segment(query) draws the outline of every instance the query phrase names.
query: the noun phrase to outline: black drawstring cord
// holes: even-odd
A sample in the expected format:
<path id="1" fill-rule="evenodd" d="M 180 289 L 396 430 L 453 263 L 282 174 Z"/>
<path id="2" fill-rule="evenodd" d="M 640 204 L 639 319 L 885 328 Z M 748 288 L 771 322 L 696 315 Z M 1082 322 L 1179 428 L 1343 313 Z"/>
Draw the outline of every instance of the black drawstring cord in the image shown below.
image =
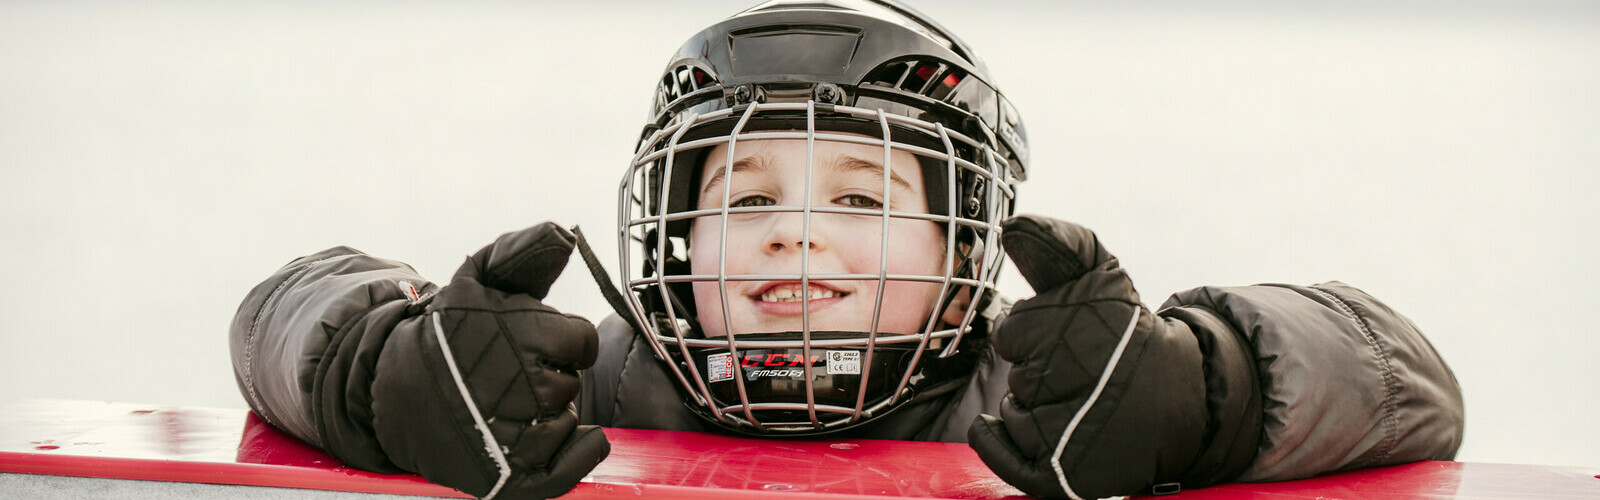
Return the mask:
<path id="1" fill-rule="evenodd" d="M 579 227 L 574 225 L 571 230 L 575 237 L 575 242 L 580 254 L 603 295 L 614 311 L 632 326 L 636 332 L 646 332 L 639 321 L 627 306 L 623 297 L 611 280 L 608 274 L 591 249 Z"/>

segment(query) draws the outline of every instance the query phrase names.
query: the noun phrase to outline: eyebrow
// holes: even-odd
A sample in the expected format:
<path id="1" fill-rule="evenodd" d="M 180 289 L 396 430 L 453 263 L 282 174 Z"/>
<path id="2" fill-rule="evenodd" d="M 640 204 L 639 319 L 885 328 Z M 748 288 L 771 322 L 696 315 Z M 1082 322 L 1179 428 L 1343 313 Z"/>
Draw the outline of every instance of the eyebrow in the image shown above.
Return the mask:
<path id="1" fill-rule="evenodd" d="M 731 170 L 735 173 L 754 171 L 765 171 L 770 169 L 770 163 L 765 155 L 756 155 L 738 159 L 733 162 Z M 729 169 L 725 165 L 714 169 L 713 174 L 702 189 L 699 198 L 704 199 L 713 188 L 723 181 Z"/>
<path id="2" fill-rule="evenodd" d="M 829 165 L 837 171 L 846 172 L 865 172 L 881 179 L 885 169 L 881 163 L 848 155 L 840 155 Z M 769 160 L 765 155 L 755 155 L 735 160 L 732 165 L 732 171 L 736 173 L 765 171 L 771 168 Z M 712 175 L 699 194 L 703 200 L 711 190 L 724 180 L 728 168 L 724 167 L 715 168 Z M 890 170 L 890 181 L 896 186 L 908 191 L 914 191 L 911 185 L 898 174 Z"/>
<path id="3" fill-rule="evenodd" d="M 882 163 L 842 154 L 832 166 L 837 170 L 845 172 L 863 172 L 873 174 L 881 180 L 884 170 Z M 911 185 L 898 174 L 889 169 L 890 181 L 896 186 L 909 191 L 914 191 Z"/>

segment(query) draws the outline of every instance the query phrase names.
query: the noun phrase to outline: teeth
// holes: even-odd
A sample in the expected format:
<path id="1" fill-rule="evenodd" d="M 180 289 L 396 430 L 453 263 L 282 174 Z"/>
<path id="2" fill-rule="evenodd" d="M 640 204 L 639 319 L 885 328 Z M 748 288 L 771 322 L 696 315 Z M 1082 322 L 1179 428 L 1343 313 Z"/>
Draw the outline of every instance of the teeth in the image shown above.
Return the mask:
<path id="1" fill-rule="evenodd" d="M 795 285 L 782 285 L 774 287 L 761 294 L 760 300 L 766 302 L 797 302 L 802 300 L 801 295 L 801 286 L 797 284 Z M 837 296 L 835 292 L 824 287 L 812 286 L 810 289 L 810 300 L 817 300 L 829 298 Z"/>

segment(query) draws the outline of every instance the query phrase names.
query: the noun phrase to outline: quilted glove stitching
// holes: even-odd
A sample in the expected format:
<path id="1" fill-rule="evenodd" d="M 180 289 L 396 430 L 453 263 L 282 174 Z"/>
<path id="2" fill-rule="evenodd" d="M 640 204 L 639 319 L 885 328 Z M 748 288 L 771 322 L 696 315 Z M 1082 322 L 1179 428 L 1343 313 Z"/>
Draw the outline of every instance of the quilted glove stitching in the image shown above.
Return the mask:
<path id="1" fill-rule="evenodd" d="M 1060 458 L 1076 428 L 1097 400 L 1110 379 L 1122 357 L 1136 327 L 1142 310 L 1142 306 L 1135 306 L 1130 321 L 1113 352 L 1102 374 L 1089 398 L 1074 416 L 1063 433 L 1051 459 L 1051 464 L 1062 487 L 1068 496 L 1077 500 L 1081 500 L 1080 496 L 1071 489 L 1063 469 L 1060 463 Z"/>
<path id="2" fill-rule="evenodd" d="M 485 342 L 473 359 L 471 363 L 465 365 L 469 371 L 475 371 L 477 367 L 482 366 L 485 357 L 496 350 L 495 342 L 491 341 Z M 460 325 L 466 322 L 464 318 L 453 328 L 457 328 L 451 331 L 460 331 Z"/>
<path id="3" fill-rule="evenodd" d="M 512 338 L 508 327 L 499 315 L 495 315 L 495 320 L 499 328 L 499 337 L 507 345 L 508 353 L 517 364 L 518 368 L 518 374 L 526 384 L 535 403 L 537 412 L 541 418 L 551 411 L 542 399 L 537 391 L 532 389 L 536 386 L 529 373 L 528 364 L 524 361 L 522 353 Z M 544 369 L 544 363 L 536 363 L 536 367 Z"/>
<path id="4" fill-rule="evenodd" d="M 498 412 L 500 402 L 504 401 L 505 395 L 514 384 L 514 377 L 504 385 L 497 397 L 480 402 L 475 399 L 475 403 L 480 404 L 479 413 L 489 415 L 486 423 L 493 423 Z M 458 367 L 464 366 L 468 376 L 476 371 L 477 367 L 482 366 L 483 358 L 492 352 L 497 351 L 495 342 L 485 342 L 483 346 L 474 357 L 472 362 Z M 453 314 L 455 322 L 449 330 L 455 332 L 462 331 L 462 326 L 469 320 L 468 315 L 462 314 Z M 449 312 L 456 312 L 460 309 L 450 309 Z M 486 388 L 477 387 L 481 390 Z"/>
<path id="5" fill-rule="evenodd" d="M 493 487 L 483 498 L 489 500 L 496 496 L 509 478 L 511 473 L 509 465 L 500 447 L 478 409 L 464 381 L 463 376 L 456 364 L 443 329 L 439 312 L 433 312 L 432 317 L 436 337 L 447 366 L 463 401 L 474 421 L 475 427 L 479 430 L 486 449 L 499 471 L 499 476 Z"/>

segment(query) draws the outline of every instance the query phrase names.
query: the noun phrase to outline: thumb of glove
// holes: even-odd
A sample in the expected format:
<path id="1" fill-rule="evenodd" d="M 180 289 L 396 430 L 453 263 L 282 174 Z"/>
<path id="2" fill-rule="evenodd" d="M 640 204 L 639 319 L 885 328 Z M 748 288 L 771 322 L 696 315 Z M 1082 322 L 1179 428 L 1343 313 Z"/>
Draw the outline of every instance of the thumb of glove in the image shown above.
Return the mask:
<path id="1" fill-rule="evenodd" d="M 574 236 L 566 229 L 552 222 L 545 222 L 528 228 L 503 234 L 492 243 L 470 256 L 456 272 L 455 278 L 470 278 L 487 287 L 514 293 L 525 293 L 537 299 L 544 299 L 553 283 L 563 270 L 574 247 Z"/>
<path id="2" fill-rule="evenodd" d="M 1052 499 L 1067 497 L 1052 466 L 1052 461 L 1032 458 L 1045 454 L 1041 451 L 1023 452 L 1011 438 L 1005 422 L 998 418 L 985 414 L 979 414 L 968 428 L 968 441 L 970 446 L 998 477 L 1033 497 Z M 1054 443 L 1040 440 L 1036 446 L 1046 446 Z"/>
<path id="3" fill-rule="evenodd" d="M 1103 267 L 1110 269 L 1117 267 L 1116 260 L 1102 245 L 1091 230 L 1073 223 L 1036 215 L 1020 215 L 1002 223 L 1001 241 L 1006 253 L 1035 292 L 1042 293 L 1075 280 L 1090 270 Z"/>

